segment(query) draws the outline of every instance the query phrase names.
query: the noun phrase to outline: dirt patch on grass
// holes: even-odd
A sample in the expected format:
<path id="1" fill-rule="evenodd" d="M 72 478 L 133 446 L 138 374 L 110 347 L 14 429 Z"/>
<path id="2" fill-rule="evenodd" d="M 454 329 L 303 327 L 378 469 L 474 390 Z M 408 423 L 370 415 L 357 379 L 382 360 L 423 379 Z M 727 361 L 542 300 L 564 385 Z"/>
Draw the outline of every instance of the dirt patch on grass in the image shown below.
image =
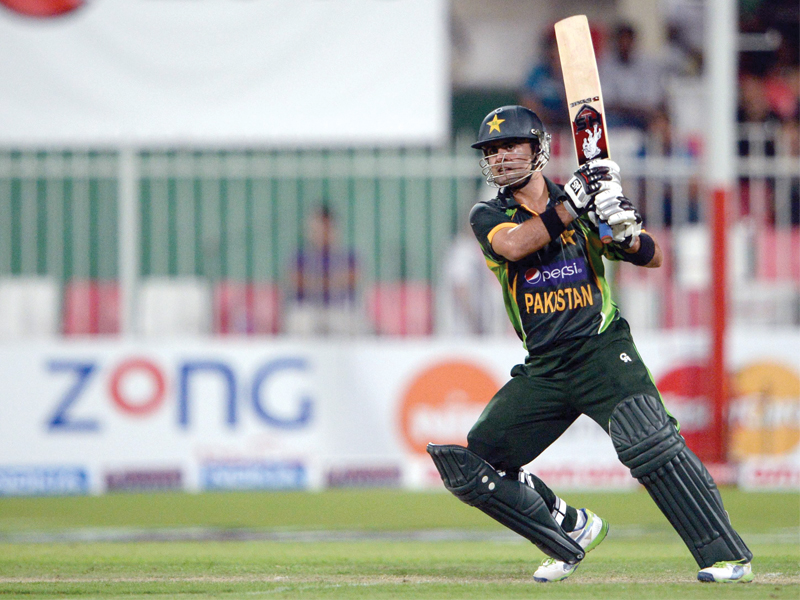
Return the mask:
<path id="1" fill-rule="evenodd" d="M 441 576 L 413 576 L 373 575 L 367 576 L 337 575 L 303 577 L 299 576 L 268 576 L 249 575 L 245 576 L 146 577 L 49 577 L 45 578 L 25 577 L 0 577 L 0 584 L 115 583 L 201 583 L 218 584 L 255 583 L 289 585 L 306 585 L 310 584 L 322 587 L 345 586 L 429 585 L 461 585 L 512 584 L 528 585 L 532 583 L 532 577 L 499 577 L 461 578 Z M 622 584 L 681 584 L 704 585 L 696 580 L 695 575 L 692 573 L 677 577 L 673 574 L 666 574 L 662 576 L 636 576 L 620 574 L 606 574 L 602 576 L 591 574 L 581 577 L 578 573 L 559 585 Z M 779 573 L 763 573 L 757 575 L 753 585 L 800 585 L 800 576 L 792 576 Z"/>

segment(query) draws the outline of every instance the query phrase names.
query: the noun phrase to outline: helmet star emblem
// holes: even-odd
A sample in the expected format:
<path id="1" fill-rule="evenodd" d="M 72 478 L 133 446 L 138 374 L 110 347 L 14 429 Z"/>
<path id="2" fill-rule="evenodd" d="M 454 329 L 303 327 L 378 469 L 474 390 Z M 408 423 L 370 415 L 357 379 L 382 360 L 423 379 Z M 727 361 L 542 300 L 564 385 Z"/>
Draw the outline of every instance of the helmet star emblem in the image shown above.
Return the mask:
<path id="1" fill-rule="evenodd" d="M 490 126 L 489 133 L 492 133 L 494 130 L 501 134 L 500 125 L 506 119 L 499 119 L 497 114 L 495 114 L 493 120 L 486 123 Z"/>

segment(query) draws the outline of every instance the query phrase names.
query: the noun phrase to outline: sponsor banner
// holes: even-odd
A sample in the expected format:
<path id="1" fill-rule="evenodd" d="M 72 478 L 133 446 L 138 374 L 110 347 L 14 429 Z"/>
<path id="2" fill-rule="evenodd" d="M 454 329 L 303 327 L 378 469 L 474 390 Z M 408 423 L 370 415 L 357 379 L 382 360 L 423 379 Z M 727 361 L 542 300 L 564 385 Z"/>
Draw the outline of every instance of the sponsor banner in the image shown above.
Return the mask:
<path id="1" fill-rule="evenodd" d="M 666 407 L 677 420 L 680 425 L 680 431 L 690 448 L 704 461 L 712 457 L 713 437 L 712 433 L 714 410 L 711 399 L 711 380 L 705 364 L 687 364 L 677 366 L 658 378 L 656 383 Z"/>
<path id="2" fill-rule="evenodd" d="M 0 407 L 0 455 L 6 465 L 79 464 L 84 472 L 82 483 L 58 486 L 40 475 L 5 484 L 16 493 L 54 493 L 46 490 L 88 490 L 95 493 L 144 485 L 159 485 L 158 474 L 135 473 L 177 469 L 184 489 L 319 489 L 329 486 L 401 485 L 413 489 L 441 489 L 441 481 L 425 449 L 428 442 L 466 444 L 466 435 L 494 393 L 509 380 L 509 370 L 525 356 L 515 337 L 411 340 L 257 340 L 225 340 L 153 342 L 67 340 L 0 344 L 0 384 L 7 393 Z M 751 332 L 731 338 L 730 367 L 733 381 L 729 431 L 731 456 L 738 462 L 769 458 L 800 466 L 800 385 L 800 336 L 771 334 L 763 343 Z M 689 446 L 700 454 L 713 422 L 702 366 L 707 341 L 700 335 L 650 333 L 638 342 L 638 350 L 662 390 L 667 407 L 678 418 Z M 558 487 L 626 489 L 633 484 L 620 464 L 606 429 L 582 416 L 527 469 L 553 475 Z M 768 479 L 762 476 L 749 479 L 749 486 Z M 720 471 L 721 483 L 734 478 Z"/>
<path id="3" fill-rule="evenodd" d="M 800 369 L 794 369 L 787 363 L 771 360 L 758 360 L 744 366 L 733 374 L 733 384 L 734 396 L 731 401 L 729 417 L 730 457 L 737 461 L 745 461 L 754 456 L 784 456 L 800 448 Z"/>
<path id="4" fill-rule="evenodd" d="M 467 445 L 466 435 L 483 410 L 487 401 L 501 386 L 500 380 L 478 361 L 448 360 L 435 363 L 423 369 L 408 382 L 400 397 L 398 426 L 407 450 L 427 457 L 426 447 L 428 443 L 434 441 L 439 444 L 454 444 Z"/>
<path id="5" fill-rule="evenodd" d="M 800 340 L 788 335 L 783 345 L 768 348 L 757 345 L 757 337 L 745 343 L 755 345 L 746 355 L 734 360 L 729 376 L 730 397 L 727 411 L 728 419 L 728 459 L 735 463 L 745 462 L 753 457 L 769 457 L 788 456 L 800 449 L 800 364 L 796 359 L 800 352 Z M 689 445 L 702 460 L 709 461 L 713 446 L 714 408 L 711 398 L 710 378 L 704 361 L 680 362 L 655 378 L 668 410 L 679 420 L 682 434 Z M 743 354 L 744 344 L 736 344 L 734 355 Z"/>
<path id="6" fill-rule="evenodd" d="M 325 395 L 317 377 L 331 360 L 325 350 L 310 356 L 303 345 L 285 344 L 263 349 L 261 345 L 234 344 L 227 347 L 187 343 L 142 345 L 113 342 L 64 344 L 0 346 L 0 381 L 15 399 L 0 405 L 0 454 L 8 464 L 49 463 L 55 458 L 84 466 L 92 474 L 92 492 L 104 492 L 106 472 L 129 470 L 115 465 L 165 465 L 182 471 L 182 485 L 193 490 L 200 489 L 199 465 L 217 462 L 281 460 L 305 460 L 323 449 L 325 413 L 335 409 L 335 401 Z"/>
<path id="7" fill-rule="evenodd" d="M 350 488 L 387 487 L 399 487 L 402 482 L 402 471 L 400 467 L 395 465 L 382 467 L 370 466 L 339 468 L 333 468 L 328 470 L 325 477 L 325 483 L 327 488 Z"/>
<path id="8" fill-rule="evenodd" d="M 209 0 L 198 1 L 92 0 L 64 17 L 32 18 L 0 10 L 0 74 L 0 145 L 264 145 L 299 147 L 363 144 L 441 144 L 447 139 L 449 127 L 449 77 L 448 4 L 445 0 L 337 0 L 333 3 L 316 0 Z"/>
<path id="9" fill-rule="evenodd" d="M 307 482 L 306 468 L 303 464 L 295 462 L 252 462 L 250 463 L 224 463 L 203 465 L 201 469 L 202 490 L 294 490 L 306 488 Z"/>
<path id="10" fill-rule="evenodd" d="M 730 463 L 717 463 L 706 461 L 704 464 L 717 485 L 734 485 L 737 483 L 739 475 L 739 470 L 737 465 Z"/>
<path id="11" fill-rule="evenodd" d="M 404 467 L 404 487 L 414 490 L 434 491 L 445 491 L 440 474 L 433 463 L 429 456 L 415 456 L 408 459 Z"/>
<path id="12" fill-rule="evenodd" d="M 106 490 L 110 492 L 133 492 L 179 490 L 183 488 L 183 478 L 181 469 L 169 469 L 167 470 L 133 470 L 109 472 L 105 474 Z"/>
<path id="13" fill-rule="evenodd" d="M 800 491 L 800 460 L 751 459 L 741 465 L 737 482 L 740 487 L 747 490 L 774 491 Z"/>
<path id="14" fill-rule="evenodd" d="M 639 484 L 631 475 L 629 470 L 620 464 L 597 466 L 574 463 L 559 466 L 534 469 L 536 475 L 554 489 L 606 489 L 610 488 L 621 489 L 635 489 Z"/>
<path id="15" fill-rule="evenodd" d="M 89 490 L 88 475 L 85 469 L 77 467 L 0 467 L 0 496 L 56 495 L 67 495 L 86 494 Z"/>

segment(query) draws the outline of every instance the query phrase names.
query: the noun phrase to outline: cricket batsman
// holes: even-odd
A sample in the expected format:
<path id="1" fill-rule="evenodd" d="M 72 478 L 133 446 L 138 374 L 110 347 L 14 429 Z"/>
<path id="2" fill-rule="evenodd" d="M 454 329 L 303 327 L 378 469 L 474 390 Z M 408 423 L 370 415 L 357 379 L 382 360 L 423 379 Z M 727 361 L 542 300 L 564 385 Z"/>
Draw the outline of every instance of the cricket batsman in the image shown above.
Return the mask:
<path id="1" fill-rule="evenodd" d="M 500 188 L 496 198 L 473 206 L 469 219 L 488 266 L 501 283 L 508 317 L 528 352 L 525 362 L 512 368 L 510 380 L 494 395 L 467 436 L 468 446 L 429 444 L 428 449 L 448 491 L 534 543 L 548 556 L 533 574 L 536 582 L 563 581 L 575 571 L 587 552 L 597 547 L 607 535 L 609 524 L 590 510 L 570 507 L 538 477 L 521 469 L 554 442 L 583 413 L 609 433 L 619 459 L 645 488 L 682 539 L 699 566 L 698 580 L 706 582 L 752 582 L 751 551 L 733 528 L 711 475 L 681 437 L 678 421 L 666 411 L 661 396 L 635 346 L 628 326 L 611 297 L 602 259 L 623 261 L 645 268 L 659 268 L 663 255 L 654 237 L 642 229 L 642 219 L 630 201 L 623 196 L 618 164 L 606 159 L 587 162 L 562 188 L 542 175 L 549 158 L 550 136 L 535 113 L 519 105 L 497 108 L 483 120 L 473 147 L 482 151 L 481 168 L 488 184 Z M 613 241 L 604 245 L 599 236 L 598 221 L 610 224 Z"/>

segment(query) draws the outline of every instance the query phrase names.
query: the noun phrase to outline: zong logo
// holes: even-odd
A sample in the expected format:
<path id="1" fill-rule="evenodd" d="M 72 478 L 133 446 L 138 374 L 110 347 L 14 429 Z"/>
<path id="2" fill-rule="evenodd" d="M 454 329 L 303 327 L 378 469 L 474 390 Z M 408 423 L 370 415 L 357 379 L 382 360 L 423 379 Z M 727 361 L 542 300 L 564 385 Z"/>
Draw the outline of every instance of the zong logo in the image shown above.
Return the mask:
<path id="1" fill-rule="evenodd" d="M 524 275 L 526 284 L 530 287 L 553 286 L 563 282 L 573 282 L 587 279 L 586 266 L 585 262 L 581 257 L 570 261 L 561 261 L 549 267 L 533 267 L 527 270 Z"/>

